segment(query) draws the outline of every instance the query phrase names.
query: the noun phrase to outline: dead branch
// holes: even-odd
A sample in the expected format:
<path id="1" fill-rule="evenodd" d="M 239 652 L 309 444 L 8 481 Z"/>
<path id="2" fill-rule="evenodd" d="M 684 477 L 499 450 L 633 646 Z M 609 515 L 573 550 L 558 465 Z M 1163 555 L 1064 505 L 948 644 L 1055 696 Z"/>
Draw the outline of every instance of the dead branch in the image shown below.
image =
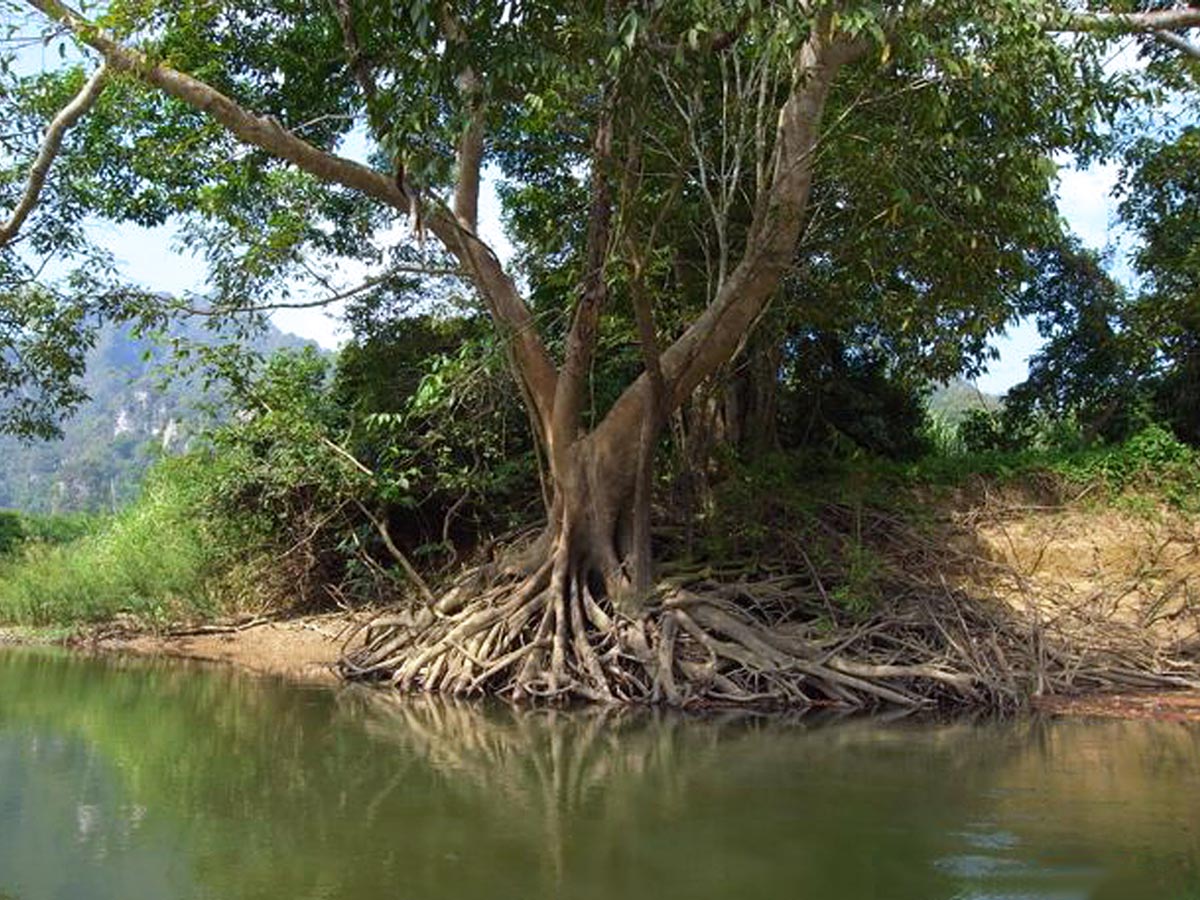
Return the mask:
<path id="1" fill-rule="evenodd" d="M 356 501 L 359 508 L 375 527 L 389 553 L 400 565 L 426 602 L 431 605 L 437 603 L 437 598 L 419 573 L 406 556 L 394 542 L 390 534 L 386 521 L 375 515 L 361 502 Z"/>

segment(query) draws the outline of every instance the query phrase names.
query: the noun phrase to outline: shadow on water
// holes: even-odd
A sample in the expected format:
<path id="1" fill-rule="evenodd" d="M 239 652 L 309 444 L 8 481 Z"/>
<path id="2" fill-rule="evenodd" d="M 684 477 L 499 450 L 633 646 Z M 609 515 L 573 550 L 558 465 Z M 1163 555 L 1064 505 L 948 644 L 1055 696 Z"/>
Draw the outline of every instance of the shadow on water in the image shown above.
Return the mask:
<path id="1" fill-rule="evenodd" d="M 0 652 L 0 897 L 375 898 L 887 897 L 892 898 L 1200 898 L 1200 728 L 1169 723 L 1046 720 L 922 722 L 724 715 L 697 719 L 645 710 L 526 711 L 350 690 L 305 689 L 219 670 L 109 658 L 90 660 L 45 653 Z"/>

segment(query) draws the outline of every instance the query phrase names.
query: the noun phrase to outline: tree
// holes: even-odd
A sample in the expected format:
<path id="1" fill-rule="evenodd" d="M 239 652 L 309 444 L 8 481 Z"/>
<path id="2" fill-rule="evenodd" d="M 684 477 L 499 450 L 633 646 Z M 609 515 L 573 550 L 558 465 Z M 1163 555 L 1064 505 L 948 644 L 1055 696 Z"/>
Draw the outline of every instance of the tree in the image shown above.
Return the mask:
<path id="1" fill-rule="evenodd" d="M 126 119 L 159 150 L 152 161 L 131 160 L 135 189 L 94 195 L 120 216 L 185 211 L 211 223 L 192 232 L 213 259 L 218 291 L 255 289 L 304 263 L 302 250 L 358 254 L 353 244 L 385 210 L 408 215 L 419 244 L 429 234 L 481 300 L 502 337 L 547 465 L 547 526 L 539 539 L 484 587 L 450 592 L 429 615 L 374 633 L 367 651 L 344 663 L 350 675 L 390 677 L 401 686 L 469 690 L 485 685 L 519 696 L 649 696 L 679 702 L 676 674 L 693 683 L 690 695 L 751 699 L 757 673 L 785 670 L 814 678 L 829 696 L 892 694 L 875 680 L 940 676 L 915 670 L 839 671 L 809 661 L 807 645 L 768 633 L 751 613 L 723 601 L 652 592 L 649 489 L 655 448 L 667 418 L 734 358 L 789 273 L 824 273 L 836 298 L 838 249 L 804 248 L 805 231 L 826 217 L 900 254 L 883 280 L 864 278 L 881 314 L 912 315 L 965 272 L 1015 273 L 1024 250 L 1013 220 L 1029 214 L 1026 241 L 1045 227 L 1053 151 L 1095 149 L 1095 120 L 1123 96 L 1102 73 L 1099 51 L 1112 36 L 1136 31 L 1191 52 L 1185 35 L 1200 19 L 1192 6 L 1095 13 L 1035 0 L 988 6 L 962 2 L 724 4 L 702 0 L 641 4 L 408 3 L 284 0 L 273 5 L 116 2 L 95 22 L 55 0 L 28 0 L 27 4 L 102 58 L 114 81 L 136 98 Z M 528 262 L 530 295 L 478 232 L 484 161 L 497 165 L 523 198 L 541 192 L 562 217 L 544 224 L 543 243 L 559 251 Z M 926 197 L 895 185 L 886 206 L 867 206 L 854 179 L 813 184 L 822 168 L 838 169 L 830 148 L 859 143 L 857 175 L 870 187 L 871 162 L 911 137 L 924 154 Z M 604 410 L 589 406 L 589 379 L 606 322 L 622 314 L 636 336 L 641 370 Z M 942 316 L 977 341 L 993 321 L 960 296 Z M 375 169 L 333 152 L 355 121 L 366 121 Z M 1022 187 L 1011 206 L 984 193 L 993 176 Z M 995 208 L 1008 218 L 998 235 L 971 226 Z M 708 659 L 674 660 L 679 632 Z M 97 135 L 114 160 L 130 158 L 125 143 Z M 955 243 L 933 240 L 956 223 L 965 228 Z M 725 676 L 726 662 L 752 674 L 740 684 Z M 182 122 L 196 129 L 195 139 L 181 140 Z"/>
<path id="2" fill-rule="evenodd" d="M 1021 310 L 1035 317 L 1045 345 L 1030 359 L 1029 377 L 1006 394 L 1004 418 L 1009 443 L 1016 445 L 1040 423 L 1074 422 L 1080 427 L 1084 444 L 1099 438 L 1119 443 L 1143 425 L 1149 407 L 1146 383 L 1153 355 L 1145 339 L 1130 323 L 1131 303 L 1124 290 L 1105 272 L 1099 259 L 1070 240 L 1062 247 L 1050 248 L 1040 254 L 1037 278 L 1027 287 Z"/>
<path id="3" fill-rule="evenodd" d="M 1035 316 L 1046 345 L 1030 360 L 1030 378 L 1007 394 L 1005 420 L 1013 432 L 1027 431 L 1035 418 L 1056 422 L 1072 420 L 1081 427 L 1083 440 L 1123 441 L 1151 420 L 1172 426 L 1179 439 L 1200 444 L 1200 423 L 1194 401 L 1200 386 L 1200 195 L 1200 130 L 1186 111 L 1155 137 L 1138 136 L 1126 149 L 1121 214 L 1141 241 L 1132 258 L 1139 280 L 1128 293 L 1105 272 L 1099 259 L 1072 241 L 1040 252 L 1036 267 L 1038 274 L 1023 293 L 1022 313 Z"/>
<path id="4" fill-rule="evenodd" d="M 1143 290 L 1130 312 L 1131 326 L 1153 350 L 1151 368 L 1156 408 L 1181 439 L 1200 446 L 1200 415 L 1195 400 L 1200 394 L 1200 167 L 1200 127 L 1193 117 L 1164 138 L 1137 140 L 1130 148 L 1122 212 L 1142 241 L 1133 263 L 1143 279 Z"/>

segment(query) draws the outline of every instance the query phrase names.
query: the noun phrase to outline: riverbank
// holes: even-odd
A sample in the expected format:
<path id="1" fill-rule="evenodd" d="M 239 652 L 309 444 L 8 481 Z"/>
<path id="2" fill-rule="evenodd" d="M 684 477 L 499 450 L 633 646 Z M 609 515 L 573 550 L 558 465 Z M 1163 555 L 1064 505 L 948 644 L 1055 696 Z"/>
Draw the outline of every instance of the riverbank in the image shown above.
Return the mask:
<path id="1" fill-rule="evenodd" d="M 206 626 L 187 632 L 159 633 L 104 629 L 65 634 L 60 630 L 0 629 L 0 645 L 58 645 L 82 652 L 195 661 L 226 667 L 252 675 L 274 677 L 301 684 L 335 685 L 342 682 L 333 668 L 343 648 L 344 636 L 362 620 L 353 614 L 337 613 Z M 1200 690 L 1160 691 L 1087 692 L 1076 695 L 1050 695 L 1030 699 L 1030 710 L 1053 717 L 1167 721 L 1172 722 L 1200 722 Z"/>
<path id="2" fill-rule="evenodd" d="M 356 623 L 350 615 L 338 613 L 287 618 L 258 619 L 224 624 L 216 623 L 176 631 L 158 632 L 127 627 L 106 626 L 65 632 L 61 629 L 0 629 L 0 644 L 65 646 L 81 653 L 122 654 L 196 661 L 229 666 L 249 674 L 276 677 L 299 683 L 318 684 L 336 684 L 340 680 L 332 668 L 343 647 L 342 634 Z"/>
<path id="3" fill-rule="evenodd" d="M 637 653 L 647 662 L 628 685 L 663 685 L 659 695 L 617 694 L 614 699 L 701 708 L 739 701 L 765 706 L 831 704 L 869 709 L 882 703 L 920 708 L 1018 710 L 1035 701 L 1054 713 L 1192 716 L 1187 704 L 1154 700 L 1162 690 L 1200 689 L 1200 517 L 1146 494 L 1105 495 L 1058 479 L 971 477 L 952 486 L 924 485 L 884 498 L 866 489 L 851 502 L 778 500 L 778 506 L 725 515 L 726 541 L 716 546 L 699 542 L 693 555 L 674 545 L 663 551 L 659 602 L 642 621 L 618 621 L 613 644 L 599 639 L 607 675 Z M 12 629 L 8 638 L 92 650 L 203 660 L 301 681 L 333 683 L 345 636 L 371 615 L 366 609 L 289 618 L 282 610 L 304 607 L 301 598 L 281 599 L 269 617 L 219 618 L 172 604 L 156 604 L 151 616 L 123 603 L 120 613 L 45 629 Z M 459 601 L 432 614 L 414 599 L 391 609 L 368 635 L 372 649 L 393 656 L 397 631 L 422 636 L 475 615 L 492 616 L 505 595 L 481 581 L 460 583 Z M 442 641 L 455 666 L 426 673 L 411 686 L 480 693 L 505 693 L 479 681 L 481 672 L 497 671 L 482 656 L 502 646 L 476 635 L 476 651 L 457 639 Z M 351 661 L 341 673 L 386 682 L 391 672 Z M 607 614 L 590 609 L 576 624 L 591 642 Z M 535 650 L 536 643 L 503 652 L 500 668 Z M 776 522 L 765 537 L 750 527 L 752 521 Z M 215 608 L 244 609 L 251 604 L 214 602 Z M 678 620 L 671 634 L 663 627 L 667 616 Z"/>

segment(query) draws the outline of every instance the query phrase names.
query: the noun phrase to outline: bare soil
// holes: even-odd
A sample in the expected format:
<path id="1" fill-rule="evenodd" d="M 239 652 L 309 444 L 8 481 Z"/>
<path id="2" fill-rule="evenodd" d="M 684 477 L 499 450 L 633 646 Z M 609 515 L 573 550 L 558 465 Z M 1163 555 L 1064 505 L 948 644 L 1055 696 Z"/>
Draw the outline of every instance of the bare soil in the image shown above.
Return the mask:
<path id="1" fill-rule="evenodd" d="M 339 680 L 332 667 L 343 650 L 342 633 L 353 620 L 345 613 L 330 614 L 245 623 L 238 625 L 216 625 L 192 631 L 160 634 L 131 631 L 106 631 L 83 636 L 70 642 L 80 648 L 145 656 L 157 656 L 227 664 L 254 674 L 283 677 L 296 682 L 333 684 Z"/>
<path id="2" fill-rule="evenodd" d="M 1168 646 L 1200 645 L 1200 522 L 1163 509 L 1147 514 L 1111 510 L 1049 509 L 1018 509 L 977 522 L 969 534 L 986 556 L 1000 564 L 985 582 L 990 591 L 1020 609 L 1034 608 L 1045 619 L 1069 616 L 1143 631 L 1149 638 Z"/>

